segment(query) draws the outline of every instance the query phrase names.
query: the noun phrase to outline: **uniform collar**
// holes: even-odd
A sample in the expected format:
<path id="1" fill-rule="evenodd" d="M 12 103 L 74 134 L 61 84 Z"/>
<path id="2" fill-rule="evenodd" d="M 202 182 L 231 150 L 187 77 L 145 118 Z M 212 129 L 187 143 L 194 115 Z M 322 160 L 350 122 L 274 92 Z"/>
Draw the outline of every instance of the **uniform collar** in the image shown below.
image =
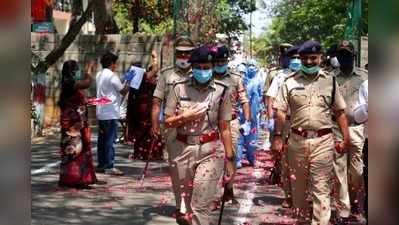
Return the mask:
<path id="1" fill-rule="evenodd" d="M 208 88 L 216 89 L 216 86 L 215 81 L 212 77 L 207 86 L 202 85 L 197 82 L 194 77 L 191 77 L 189 85 L 201 90 L 210 89 Z"/>
<path id="2" fill-rule="evenodd" d="M 217 76 L 217 77 L 222 79 L 230 75 L 229 71 L 230 72 L 231 71 L 227 70 L 226 73 L 225 73 L 222 75 L 214 75 Z"/>
<path id="3" fill-rule="evenodd" d="M 320 69 L 320 71 L 318 73 L 317 77 L 321 76 L 325 77 L 327 76 L 326 72 L 322 69 Z M 299 77 L 303 77 L 306 78 L 307 74 L 306 74 L 302 71 L 301 70 L 296 73 L 299 74 Z"/>
<path id="4" fill-rule="evenodd" d="M 183 73 L 183 71 L 178 68 L 174 71 L 176 71 L 176 73 L 182 76 L 186 76 L 190 74 L 191 72 L 192 74 L 192 68 L 189 68 L 191 69 L 186 72 L 187 73 Z"/>

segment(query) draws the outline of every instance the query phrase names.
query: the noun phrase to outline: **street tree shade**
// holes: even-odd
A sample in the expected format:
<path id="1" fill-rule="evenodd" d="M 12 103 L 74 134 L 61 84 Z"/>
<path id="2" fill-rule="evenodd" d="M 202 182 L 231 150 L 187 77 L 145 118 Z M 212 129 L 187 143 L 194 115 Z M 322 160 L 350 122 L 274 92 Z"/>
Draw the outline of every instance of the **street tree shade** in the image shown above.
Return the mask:
<path id="1" fill-rule="evenodd" d="M 103 0 L 93 0 L 89 2 L 87 9 L 83 13 L 81 17 L 74 23 L 70 27 L 68 31 L 61 41 L 61 43 L 58 47 L 54 49 L 46 56 L 44 60 L 39 62 L 36 66 L 31 66 L 32 71 L 36 74 L 45 73 L 48 69 L 51 66 L 64 54 L 66 50 L 71 44 L 75 39 L 78 34 L 79 34 L 82 27 L 91 16 L 95 6 Z"/>
<path id="2" fill-rule="evenodd" d="M 97 35 L 110 34 L 119 34 L 119 29 L 113 16 L 112 6 L 113 4 L 113 0 L 101 0 L 95 5 L 94 12 L 94 21 L 96 33 Z"/>

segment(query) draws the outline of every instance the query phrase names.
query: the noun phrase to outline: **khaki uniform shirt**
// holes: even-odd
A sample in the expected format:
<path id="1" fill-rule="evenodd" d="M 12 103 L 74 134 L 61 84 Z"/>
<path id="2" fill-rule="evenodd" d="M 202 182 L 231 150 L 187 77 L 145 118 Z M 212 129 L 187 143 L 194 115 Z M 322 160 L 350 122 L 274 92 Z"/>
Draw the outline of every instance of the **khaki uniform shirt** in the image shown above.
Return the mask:
<path id="1" fill-rule="evenodd" d="M 161 75 L 158 80 L 157 83 L 156 90 L 155 88 L 153 96 L 160 99 L 163 103 L 165 101 L 167 97 L 170 90 L 175 82 L 181 79 L 191 75 L 191 70 L 187 73 L 183 73 L 183 72 L 177 69 L 176 70 L 172 67 L 169 67 L 162 71 L 161 70 Z"/>
<path id="2" fill-rule="evenodd" d="M 215 75 L 213 76 L 215 80 L 219 80 L 221 81 L 228 86 L 230 94 L 230 98 L 232 106 L 233 106 L 232 111 L 232 113 L 238 116 L 238 106 L 239 108 L 238 102 L 242 105 L 249 102 L 244 86 L 242 82 L 242 76 L 239 74 L 235 73 L 228 71 L 230 72 L 228 72 L 222 76 Z"/>
<path id="3" fill-rule="evenodd" d="M 337 83 L 339 84 L 339 89 L 347 105 L 345 112 L 348 118 L 350 125 L 355 123 L 353 115 L 353 112 L 356 107 L 360 88 L 363 82 L 368 79 L 368 72 L 360 68 L 355 68 L 353 74 L 348 76 L 343 74 L 339 69 L 333 71 L 333 75 L 336 76 Z"/>
<path id="4" fill-rule="evenodd" d="M 289 108 L 291 112 L 291 127 L 298 129 L 300 128 L 306 130 L 316 130 L 333 127 L 332 117 L 333 113 L 332 107 L 338 110 L 346 109 L 346 105 L 337 85 L 336 83 L 335 101 L 332 103 L 333 78 L 332 76 L 321 70 L 316 78 L 312 81 L 307 75 L 300 71 L 286 78 L 285 82 L 280 90 L 279 94 L 275 103 L 275 108 L 286 112 Z"/>
<path id="5" fill-rule="evenodd" d="M 165 115 L 172 116 L 176 114 L 181 114 L 186 109 L 194 104 L 207 102 L 208 106 L 208 109 L 205 116 L 198 120 L 187 123 L 182 126 L 177 128 L 177 133 L 190 136 L 198 136 L 218 129 L 218 122 L 222 120 L 230 121 L 232 117 L 232 110 L 231 101 L 229 97 L 229 91 L 227 85 L 220 81 L 215 80 L 211 80 L 208 86 L 204 87 L 200 86 L 193 78 L 186 78 L 175 83 L 175 84 L 169 94 L 166 102 Z"/>

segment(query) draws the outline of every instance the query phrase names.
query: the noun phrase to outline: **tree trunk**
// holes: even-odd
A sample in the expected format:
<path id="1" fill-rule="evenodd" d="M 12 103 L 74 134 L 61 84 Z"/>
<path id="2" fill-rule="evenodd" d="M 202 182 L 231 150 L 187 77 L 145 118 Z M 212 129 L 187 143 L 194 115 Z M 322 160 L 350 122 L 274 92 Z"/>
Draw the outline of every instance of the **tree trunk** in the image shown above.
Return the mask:
<path id="1" fill-rule="evenodd" d="M 113 17 L 112 6 L 112 0 L 101 0 L 96 6 L 94 12 L 94 21 L 96 29 L 96 34 L 100 35 L 107 34 L 117 34 L 119 33 L 119 29 Z"/>
<path id="2" fill-rule="evenodd" d="M 63 38 L 61 41 L 61 43 L 57 48 L 53 50 L 46 56 L 44 61 L 39 62 L 37 66 L 33 68 L 33 72 L 36 74 L 43 73 L 45 73 L 51 65 L 52 65 L 63 55 L 66 50 L 71 44 L 79 33 L 82 27 L 85 23 L 91 16 L 95 5 L 102 0 L 91 0 L 86 10 L 77 22 L 72 25 L 69 29 L 67 33 Z"/>
<path id="3" fill-rule="evenodd" d="M 133 29 L 133 33 L 138 33 L 139 31 L 139 27 L 140 11 L 140 0 L 134 0 L 134 4 L 133 4 L 131 12 L 132 12 L 132 17 Z"/>
<path id="4" fill-rule="evenodd" d="M 70 25 L 71 26 L 78 21 L 78 20 L 83 13 L 83 0 L 72 0 L 72 9 L 71 13 L 72 13 Z"/>

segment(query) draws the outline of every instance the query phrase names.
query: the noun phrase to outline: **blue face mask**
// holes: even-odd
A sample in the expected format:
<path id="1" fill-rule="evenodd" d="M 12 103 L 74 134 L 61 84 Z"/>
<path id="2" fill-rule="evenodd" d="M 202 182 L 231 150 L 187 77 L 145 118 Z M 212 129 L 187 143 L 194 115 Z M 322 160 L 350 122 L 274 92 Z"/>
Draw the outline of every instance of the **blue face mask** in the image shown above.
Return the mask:
<path id="1" fill-rule="evenodd" d="M 250 66 L 247 71 L 247 75 L 250 79 L 251 78 L 255 77 L 256 73 L 257 72 L 256 67 L 252 66 Z"/>
<path id="2" fill-rule="evenodd" d="M 216 66 L 214 67 L 214 71 L 219 74 L 223 74 L 226 73 L 227 69 L 228 69 L 228 65 L 227 64 L 223 66 Z"/>
<path id="3" fill-rule="evenodd" d="M 290 60 L 289 69 L 290 69 L 294 71 L 298 71 L 302 68 L 301 67 L 302 64 L 300 59 L 294 58 L 296 59 L 292 59 Z"/>
<path id="4" fill-rule="evenodd" d="M 206 70 L 197 69 L 193 69 L 193 75 L 194 77 L 199 83 L 204 84 L 208 82 L 211 78 L 213 73 L 213 71 L 212 69 Z"/>
<path id="5" fill-rule="evenodd" d="M 315 74 L 319 72 L 320 68 L 321 67 L 317 66 L 308 67 L 304 65 L 303 66 L 302 64 L 301 69 L 305 74 Z"/>

